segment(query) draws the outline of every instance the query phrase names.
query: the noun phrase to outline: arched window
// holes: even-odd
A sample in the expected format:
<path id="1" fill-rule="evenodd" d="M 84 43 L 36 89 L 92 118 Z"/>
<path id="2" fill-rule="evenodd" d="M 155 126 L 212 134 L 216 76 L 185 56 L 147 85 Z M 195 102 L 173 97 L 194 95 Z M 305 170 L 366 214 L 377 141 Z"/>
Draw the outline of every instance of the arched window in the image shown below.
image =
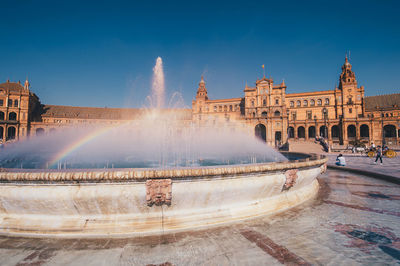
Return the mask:
<path id="1" fill-rule="evenodd" d="M 329 98 L 325 98 L 325 105 L 329 105 Z"/>
<path id="2" fill-rule="evenodd" d="M 322 105 L 322 100 L 320 99 L 318 99 L 317 102 L 318 105 Z"/>
<path id="3" fill-rule="evenodd" d="M 280 116 L 280 112 L 279 111 L 275 111 L 274 114 L 275 117 L 279 117 Z"/>
<path id="4" fill-rule="evenodd" d="M 303 106 L 308 106 L 308 101 L 306 100 L 303 101 Z"/>
<path id="5" fill-rule="evenodd" d="M 299 99 L 296 103 L 297 107 L 300 107 L 301 105 L 301 101 Z"/>
<path id="6" fill-rule="evenodd" d="M 334 125 L 333 127 L 332 125 L 331 132 L 331 136 L 333 139 L 337 139 L 339 138 L 340 130 L 338 125 Z"/>
<path id="7" fill-rule="evenodd" d="M 347 134 L 349 139 L 354 139 L 356 136 L 356 127 L 353 125 L 349 125 L 347 128 Z"/>
<path id="8" fill-rule="evenodd" d="M 15 121 L 17 118 L 17 116 L 15 112 L 11 112 L 10 114 L 9 112 L 9 120 L 11 120 Z"/>
<path id="9" fill-rule="evenodd" d="M 7 134 L 7 139 L 15 139 L 16 135 L 16 128 L 12 126 L 10 127 L 8 127 Z"/>
<path id="10" fill-rule="evenodd" d="M 262 124 L 258 124 L 257 126 L 256 124 L 255 131 L 255 136 L 259 139 L 265 142 L 266 140 L 266 127 Z"/>
<path id="11" fill-rule="evenodd" d="M 255 103 L 253 99 L 251 102 L 252 107 L 254 107 Z"/>
<path id="12" fill-rule="evenodd" d="M 396 136 L 396 127 L 393 125 L 385 125 L 384 128 L 384 137 L 387 138 L 395 138 Z"/>
<path id="13" fill-rule="evenodd" d="M 310 105 L 313 106 L 315 105 L 315 100 L 312 99 L 310 102 Z"/>
<path id="14" fill-rule="evenodd" d="M 36 135 L 39 136 L 44 134 L 45 130 L 42 128 L 37 128 L 36 131 Z"/>
<path id="15" fill-rule="evenodd" d="M 363 138 L 368 138 L 369 136 L 369 126 L 365 124 L 364 124 L 360 126 L 360 137 Z"/>
<path id="16" fill-rule="evenodd" d="M 267 112 L 265 111 L 263 112 L 262 112 L 261 116 L 264 118 L 268 117 L 267 116 Z"/>
<path id="17" fill-rule="evenodd" d="M 294 107 L 294 102 L 292 101 L 290 101 L 290 107 Z"/>
<path id="18" fill-rule="evenodd" d="M 298 126 L 297 133 L 298 138 L 305 138 L 305 128 L 303 126 L 300 126 L 299 128 Z"/>

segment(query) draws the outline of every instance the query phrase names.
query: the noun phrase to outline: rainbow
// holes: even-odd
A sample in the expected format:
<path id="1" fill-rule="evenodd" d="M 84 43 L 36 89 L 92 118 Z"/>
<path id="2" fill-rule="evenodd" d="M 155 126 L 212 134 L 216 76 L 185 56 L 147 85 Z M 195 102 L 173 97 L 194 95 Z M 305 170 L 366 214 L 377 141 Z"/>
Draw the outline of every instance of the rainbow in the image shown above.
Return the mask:
<path id="1" fill-rule="evenodd" d="M 50 168 L 54 166 L 61 160 L 67 156 L 80 147 L 100 136 L 110 131 L 117 127 L 103 127 L 93 131 L 67 146 L 59 152 L 50 160 L 48 164 Z M 120 127 L 130 122 L 127 122 L 117 126 Z"/>

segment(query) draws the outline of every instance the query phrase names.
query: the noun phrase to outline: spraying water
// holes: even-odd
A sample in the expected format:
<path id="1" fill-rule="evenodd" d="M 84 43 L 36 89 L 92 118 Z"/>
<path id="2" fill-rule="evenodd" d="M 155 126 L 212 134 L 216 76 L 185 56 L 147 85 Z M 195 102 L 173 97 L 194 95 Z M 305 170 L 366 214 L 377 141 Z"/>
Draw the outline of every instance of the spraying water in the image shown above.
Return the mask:
<path id="1" fill-rule="evenodd" d="M 159 109 L 164 107 L 165 91 L 165 83 L 164 78 L 163 65 L 161 57 L 157 57 L 156 64 L 153 69 L 152 89 L 152 93 L 151 98 L 152 107 L 155 108 Z"/>
<path id="2" fill-rule="evenodd" d="M 118 125 L 109 124 L 106 120 L 103 125 L 93 126 L 89 124 L 70 127 L 49 135 L 32 137 L 28 140 L 7 145 L 5 149 L 0 152 L 0 167 L 11 168 L 49 168 L 53 169 L 68 168 L 154 168 L 191 167 L 285 161 L 285 157 L 243 130 L 245 125 L 234 121 L 220 121 L 215 117 L 211 116 L 204 121 L 201 127 L 191 121 L 190 112 L 188 116 L 186 109 L 165 109 L 165 90 L 162 60 L 159 56 L 154 67 L 151 94 L 148 98 L 150 102 L 150 108 L 143 112 L 134 120 L 126 120 Z M 173 94 L 167 106 L 174 107 L 181 103 L 181 99 L 177 94 Z"/>

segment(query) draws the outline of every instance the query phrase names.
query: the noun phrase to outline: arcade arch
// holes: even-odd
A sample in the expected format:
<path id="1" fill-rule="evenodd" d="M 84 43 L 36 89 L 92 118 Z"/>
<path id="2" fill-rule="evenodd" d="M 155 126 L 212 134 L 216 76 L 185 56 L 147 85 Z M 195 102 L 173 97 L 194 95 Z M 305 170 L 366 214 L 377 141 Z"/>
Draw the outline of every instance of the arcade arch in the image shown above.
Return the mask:
<path id="1" fill-rule="evenodd" d="M 266 142 L 266 129 L 265 125 L 261 124 L 257 124 L 255 127 L 255 136 L 261 140 L 265 142 Z"/>

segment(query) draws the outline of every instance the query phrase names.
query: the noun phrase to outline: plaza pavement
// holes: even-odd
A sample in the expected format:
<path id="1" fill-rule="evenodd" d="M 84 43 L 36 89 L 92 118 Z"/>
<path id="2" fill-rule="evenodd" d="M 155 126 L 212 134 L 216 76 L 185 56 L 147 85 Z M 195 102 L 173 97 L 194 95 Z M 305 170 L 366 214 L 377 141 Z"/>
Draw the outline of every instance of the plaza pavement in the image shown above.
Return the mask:
<path id="1" fill-rule="evenodd" d="M 400 183 L 400 152 L 397 152 L 397 157 L 391 158 L 383 157 L 383 164 L 381 165 L 379 159 L 377 163 L 378 164 L 374 164 L 376 158 L 370 158 L 363 154 L 343 154 L 346 160 L 346 167 L 342 167 L 345 169 L 354 169 L 379 174 L 392 176 L 397 178 Z M 336 158 L 339 153 L 324 153 L 328 158 L 328 166 L 335 166 Z"/>

